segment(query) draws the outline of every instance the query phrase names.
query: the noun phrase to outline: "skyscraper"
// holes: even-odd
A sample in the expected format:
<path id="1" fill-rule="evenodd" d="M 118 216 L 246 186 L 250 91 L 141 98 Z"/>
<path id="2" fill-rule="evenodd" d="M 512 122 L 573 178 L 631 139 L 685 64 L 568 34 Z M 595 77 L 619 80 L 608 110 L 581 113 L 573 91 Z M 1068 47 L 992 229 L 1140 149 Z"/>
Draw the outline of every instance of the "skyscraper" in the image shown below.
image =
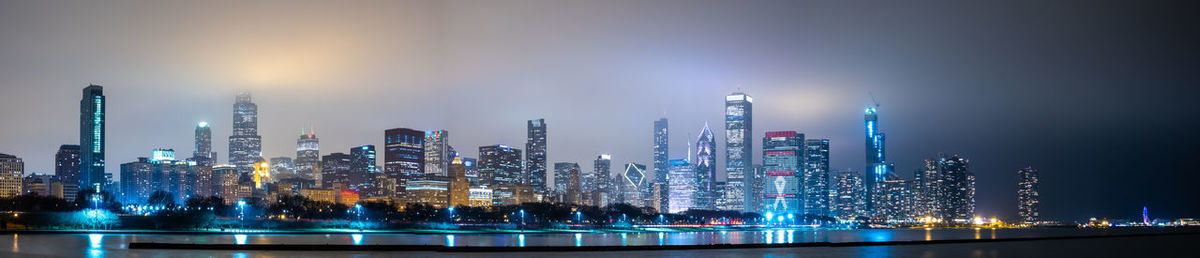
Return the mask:
<path id="1" fill-rule="evenodd" d="M 269 163 L 271 167 L 270 171 L 271 177 L 277 180 L 293 178 L 297 176 L 295 173 L 295 167 L 293 159 L 289 157 L 277 157 L 269 159 Z"/>
<path id="2" fill-rule="evenodd" d="M 662 208 L 661 211 L 665 211 L 670 210 L 669 206 L 670 188 L 665 186 L 669 186 L 668 175 L 670 167 L 668 158 L 669 150 L 669 141 L 668 120 L 664 118 L 654 121 L 654 141 L 653 148 L 654 184 L 664 186 L 663 190 L 659 192 L 658 201 L 661 202 L 657 205 Z"/>
<path id="3" fill-rule="evenodd" d="M 885 138 L 883 133 L 879 131 L 878 117 L 876 108 L 869 107 L 864 110 L 865 133 L 866 131 L 865 144 L 865 151 L 866 165 L 864 183 L 869 192 L 865 196 L 868 207 L 867 210 L 871 210 L 872 204 L 872 195 L 875 188 L 876 182 L 884 181 L 889 171 L 886 163 L 885 148 Z"/>
<path id="4" fill-rule="evenodd" d="M 479 147 L 479 159 L 477 163 L 481 180 L 481 186 L 487 187 L 493 189 L 499 186 L 513 186 L 521 184 L 520 176 L 522 169 L 522 159 L 521 150 L 512 148 L 502 145 L 495 145 Z"/>
<path id="5" fill-rule="evenodd" d="M 205 166 L 212 166 L 216 164 L 216 153 L 212 151 L 212 134 L 208 122 L 200 121 L 197 126 L 194 133 L 195 135 L 193 155 L 193 159 L 198 165 Z"/>
<path id="6" fill-rule="evenodd" d="M 318 163 L 320 158 L 319 145 L 319 139 L 315 136 L 315 131 L 311 130 L 306 133 L 303 130 L 297 141 L 297 156 L 294 162 L 295 172 L 301 177 L 321 181 L 318 169 L 319 169 Z"/>
<path id="7" fill-rule="evenodd" d="M 477 164 L 477 159 L 473 158 L 465 157 L 461 157 L 465 172 L 465 175 L 471 187 L 476 187 L 481 185 L 481 181 Z"/>
<path id="8" fill-rule="evenodd" d="M 835 218 L 839 220 L 853 220 L 859 217 L 866 216 L 865 203 L 865 187 L 861 175 L 853 171 L 845 171 L 838 174 L 835 181 L 834 192 L 835 192 L 834 209 Z"/>
<path id="9" fill-rule="evenodd" d="M 396 181 L 395 193 L 401 197 L 406 198 L 403 191 L 407 188 L 407 181 L 419 178 L 424 175 L 424 153 L 423 149 L 425 136 L 425 132 L 406 128 L 393 128 L 385 131 L 385 154 L 384 171 L 387 176 Z"/>
<path id="10" fill-rule="evenodd" d="M 322 156 L 321 165 L 322 181 L 320 186 L 327 189 L 346 190 L 350 189 L 352 185 L 351 178 L 352 156 L 345 153 L 335 152 Z"/>
<path id="11" fill-rule="evenodd" d="M 449 190 L 449 207 L 465 206 L 469 205 L 469 197 L 470 185 L 467 179 L 464 163 L 462 157 L 454 157 L 451 161 L 447 168 L 450 179 Z"/>
<path id="12" fill-rule="evenodd" d="M 625 165 L 625 169 L 621 176 L 622 181 L 620 183 L 621 196 L 620 198 L 621 202 L 633 205 L 639 207 L 644 207 L 651 206 L 646 202 L 650 199 L 647 193 L 650 192 L 645 189 L 649 186 L 646 182 L 646 166 L 641 164 L 631 162 Z"/>
<path id="13" fill-rule="evenodd" d="M 22 159 L 12 155 L 0 153 L 0 198 L 14 197 L 15 196 L 21 195 L 24 175 L 24 164 Z"/>
<path id="14" fill-rule="evenodd" d="M 763 214 L 770 213 L 781 215 L 786 214 L 796 216 L 801 215 L 804 207 L 802 195 L 804 190 L 801 182 L 804 165 L 804 135 L 793 131 L 767 131 L 763 140 L 763 166 L 764 174 L 762 178 L 764 188 L 762 210 Z"/>
<path id="15" fill-rule="evenodd" d="M 695 170 L 696 190 L 695 198 L 692 203 L 692 207 L 697 209 L 712 210 L 716 209 L 716 198 L 722 197 L 718 193 L 721 191 L 717 185 L 716 178 L 716 167 L 715 144 L 714 136 L 706 122 L 698 137 L 694 152 L 696 156 Z"/>
<path id="16" fill-rule="evenodd" d="M 81 154 L 79 145 L 61 145 L 55 156 L 55 174 L 62 183 L 76 186 L 80 182 L 80 178 Z"/>
<path id="17" fill-rule="evenodd" d="M 725 97 L 725 124 L 727 191 L 724 196 L 727 205 L 722 209 L 749 212 L 753 212 L 756 205 L 752 204 L 753 184 L 746 183 L 746 179 L 753 179 L 752 159 L 753 143 L 752 134 L 753 130 L 752 97 L 740 92 L 735 92 Z"/>
<path id="18" fill-rule="evenodd" d="M 1031 167 L 1027 167 L 1017 170 L 1018 179 L 1017 182 L 1018 214 L 1024 223 L 1036 223 L 1040 220 L 1039 209 L 1039 191 L 1038 187 L 1039 181 L 1039 171 Z"/>
<path id="19" fill-rule="evenodd" d="M 803 213 L 807 214 L 823 216 L 831 216 L 829 204 L 829 146 L 829 139 L 807 139 L 804 144 L 805 152 L 805 160 L 802 178 L 803 188 Z"/>
<path id="20" fill-rule="evenodd" d="M 566 195 L 569 186 L 571 170 L 580 168 L 579 167 L 578 163 L 564 162 L 555 162 L 553 168 L 554 186 L 552 190 L 554 196 Z"/>
<path id="21" fill-rule="evenodd" d="M 374 177 L 377 172 L 376 164 L 376 151 L 374 145 L 362 145 L 350 149 L 351 162 L 350 173 L 348 180 L 348 184 L 351 189 L 363 194 L 372 193 L 374 190 Z"/>
<path id="22" fill-rule="evenodd" d="M 925 182 L 920 182 L 922 190 L 918 199 L 925 203 L 928 210 L 915 212 L 918 216 L 923 215 L 941 219 L 947 223 L 963 224 L 970 223 L 974 215 L 974 176 L 969 169 L 969 160 L 956 155 L 950 156 L 940 153 L 938 159 L 926 159 L 926 171 L 921 178 Z"/>
<path id="23" fill-rule="evenodd" d="M 598 206 L 604 206 L 610 204 L 615 203 L 617 194 L 616 184 L 614 182 L 611 170 L 611 155 L 607 154 L 600 154 L 593 162 L 593 168 L 596 182 L 595 191 L 598 192 L 596 200 L 592 200 Z"/>
<path id="24" fill-rule="evenodd" d="M 144 202 L 157 187 L 153 181 L 155 177 L 155 165 L 150 163 L 149 159 L 141 156 L 137 161 L 123 164 L 120 165 L 120 189 L 122 193 L 121 202 L 129 204 Z"/>
<path id="25" fill-rule="evenodd" d="M 105 163 L 105 146 L 106 102 L 102 86 L 96 85 L 90 85 L 83 89 L 83 94 L 80 104 L 80 140 L 81 158 L 79 189 L 85 189 L 89 187 L 100 189 L 105 183 L 104 177 Z"/>
<path id="26" fill-rule="evenodd" d="M 669 177 L 669 187 L 668 208 L 667 212 L 675 214 L 680 214 L 686 211 L 692 207 L 692 199 L 695 192 L 695 173 L 694 168 L 687 159 L 670 159 Z"/>
<path id="27" fill-rule="evenodd" d="M 257 132 L 258 118 L 257 105 L 251 101 L 251 94 L 247 92 L 237 94 L 233 108 L 233 132 L 229 139 L 229 163 L 235 165 L 240 173 L 249 173 L 253 172 L 255 163 L 262 158 L 261 143 L 261 137 Z"/>
<path id="28" fill-rule="evenodd" d="M 426 132 L 424 143 L 424 174 L 428 176 L 435 176 L 446 177 L 448 174 L 447 169 L 449 158 L 453 157 L 452 154 L 447 155 L 451 150 L 448 145 L 448 132 L 445 130 L 432 130 Z"/>
<path id="29" fill-rule="evenodd" d="M 531 186 L 536 194 L 547 195 L 547 189 L 546 185 L 547 179 L 546 171 L 547 167 L 547 129 L 544 119 L 527 120 L 527 140 L 526 147 L 527 155 L 525 163 L 526 169 L 526 173 L 522 179 L 525 184 Z"/>

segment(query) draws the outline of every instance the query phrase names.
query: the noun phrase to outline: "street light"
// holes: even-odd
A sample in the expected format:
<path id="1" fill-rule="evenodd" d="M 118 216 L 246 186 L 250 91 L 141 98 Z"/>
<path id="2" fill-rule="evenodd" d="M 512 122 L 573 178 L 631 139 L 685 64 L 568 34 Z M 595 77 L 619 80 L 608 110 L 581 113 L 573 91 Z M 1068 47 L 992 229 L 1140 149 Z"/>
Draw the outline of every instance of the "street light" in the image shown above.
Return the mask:
<path id="1" fill-rule="evenodd" d="M 525 222 L 525 213 L 524 209 L 521 209 L 520 211 L 521 217 L 521 221 L 522 225 L 521 226 L 521 232 L 524 232 Z"/>
<path id="2" fill-rule="evenodd" d="M 453 218 L 454 207 L 449 207 L 448 209 L 449 215 L 449 219 L 450 223 L 453 223 L 454 219 Z"/>
<path id="3" fill-rule="evenodd" d="M 245 208 L 246 204 L 245 200 L 238 200 L 237 204 L 239 211 L 239 220 L 241 225 L 244 229 L 244 222 Z"/>

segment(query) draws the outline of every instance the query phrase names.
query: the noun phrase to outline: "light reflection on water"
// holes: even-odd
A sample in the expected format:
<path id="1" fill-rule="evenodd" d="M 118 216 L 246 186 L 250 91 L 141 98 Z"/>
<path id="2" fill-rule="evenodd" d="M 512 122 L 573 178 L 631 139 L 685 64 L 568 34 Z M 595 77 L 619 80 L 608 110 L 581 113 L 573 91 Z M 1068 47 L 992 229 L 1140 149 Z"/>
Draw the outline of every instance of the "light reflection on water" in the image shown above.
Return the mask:
<path id="1" fill-rule="evenodd" d="M 274 243 L 347 245 L 363 245 L 367 240 L 380 244 L 415 245 L 443 243 L 447 246 L 614 246 L 732 244 L 763 243 L 778 244 L 782 243 L 884 241 L 919 241 L 923 240 L 991 238 L 998 239 L 1012 238 L 1183 231 L 1170 229 L 1133 228 L 1127 229 L 990 229 L 987 235 L 973 228 L 961 229 L 887 229 L 837 230 L 794 228 L 753 231 L 729 231 L 617 233 L 516 234 L 370 234 L 370 240 L 364 234 L 347 233 L 343 234 L 332 234 L 327 237 L 323 234 L 256 234 L 255 244 Z M 212 244 L 248 244 L 248 234 L 7 234 L 0 237 L 8 237 L 13 244 L 6 250 L 0 250 L 0 257 L 5 257 L 7 253 L 13 253 L 65 257 L 128 256 L 132 253 L 145 253 L 149 251 L 126 249 L 129 242 L 189 243 Z M 885 248 L 872 248 L 870 253 L 884 253 L 891 252 Z M 224 252 L 224 256 L 242 256 L 232 252 Z"/>

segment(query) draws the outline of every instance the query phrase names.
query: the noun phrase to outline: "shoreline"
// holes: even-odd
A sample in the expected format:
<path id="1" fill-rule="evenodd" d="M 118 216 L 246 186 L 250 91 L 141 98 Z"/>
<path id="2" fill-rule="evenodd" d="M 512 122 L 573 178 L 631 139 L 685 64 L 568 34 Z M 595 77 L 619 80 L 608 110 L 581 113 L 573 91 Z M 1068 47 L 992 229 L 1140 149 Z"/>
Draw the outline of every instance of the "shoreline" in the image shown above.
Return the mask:
<path id="1" fill-rule="evenodd" d="M 1000 239 L 961 239 L 869 242 L 820 242 L 765 244 L 761 243 L 751 244 L 680 245 L 605 246 L 528 246 L 524 247 L 510 246 L 459 246 L 451 247 L 439 245 L 365 245 L 291 244 L 207 244 L 132 242 L 128 244 L 128 249 L 212 250 L 280 251 L 416 251 L 472 253 L 477 252 L 578 252 L 682 250 L 783 248 L 820 247 L 846 247 L 947 244 L 1005 242 L 1084 239 L 1141 237 L 1191 235 L 1200 235 L 1200 232 L 1164 232 L 1158 233 L 1070 236 L 1014 238 Z"/>

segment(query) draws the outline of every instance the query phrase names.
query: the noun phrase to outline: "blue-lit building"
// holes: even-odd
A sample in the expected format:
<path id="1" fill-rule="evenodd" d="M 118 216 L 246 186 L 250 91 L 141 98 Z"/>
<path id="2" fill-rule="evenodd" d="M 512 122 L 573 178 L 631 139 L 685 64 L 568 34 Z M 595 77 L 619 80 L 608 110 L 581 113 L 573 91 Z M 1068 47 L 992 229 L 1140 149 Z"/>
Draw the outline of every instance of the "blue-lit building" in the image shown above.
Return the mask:
<path id="1" fill-rule="evenodd" d="M 694 166 L 690 163 L 688 159 L 673 159 L 669 161 L 670 166 L 668 170 L 669 192 L 667 212 L 675 214 L 680 214 L 691 208 L 693 196 L 696 192 L 695 175 Z"/>
<path id="2" fill-rule="evenodd" d="M 155 166 L 150 162 L 148 158 L 140 157 L 137 161 L 126 163 L 120 165 L 120 176 L 119 187 L 122 193 L 120 200 L 123 203 L 129 204 L 140 203 L 144 203 L 151 193 L 157 189 L 154 181 L 155 175 Z"/>
<path id="3" fill-rule="evenodd" d="M 91 187 L 98 189 L 105 185 L 104 175 L 105 171 L 105 147 L 106 101 L 102 86 L 96 85 L 90 85 L 84 88 L 80 105 L 80 153 L 81 161 L 78 184 L 80 189 Z"/>
<path id="4" fill-rule="evenodd" d="M 864 110 L 865 133 L 866 133 L 865 142 L 865 156 L 866 164 L 864 182 L 868 193 L 865 197 L 868 206 L 867 210 L 871 210 L 872 204 L 872 196 L 877 182 L 881 182 L 887 180 L 886 176 L 890 173 L 889 168 L 886 162 L 885 145 L 885 137 L 883 133 L 879 131 L 879 127 L 877 109 L 873 107 L 869 107 Z"/>
<path id="5" fill-rule="evenodd" d="M 390 193 L 394 192 L 399 197 L 404 197 L 404 189 L 407 189 L 407 181 L 417 179 L 423 176 L 424 172 L 424 151 L 423 151 L 425 135 L 424 131 L 405 128 L 393 128 L 385 131 L 385 144 L 384 173 L 391 179 L 395 181 L 395 189 L 392 191 L 385 190 L 381 192 Z"/>
<path id="6" fill-rule="evenodd" d="M 801 182 L 804 163 L 804 135 L 793 131 L 774 131 L 765 133 L 763 140 L 763 169 L 764 173 L 762 177 L 764 189 L 762 201 L 763 214 L 775 214 L 779 215 L 790 214 L 794 216 L 802 214 L 803 204 L 802 192 L 803 186 Z"/>
<path id="7" fill-rule="evenodd" d="M 751 203 L 757 198 L 753 198 L 754 192 L 753 184 L 747 181 L 755 178 L 753 167 L 753 140 L 752 136 L 753 130 L 753 119 L 752 104 L 753 100 L 750 96 L 740 92 L 735 92 L 725 97 L 725 135 L 727 187 L 724 196 L 724 206 L 720 209 L 748 212 L 754 212 L 758 210 L 756 204 Z"/>
<path id="8" fill-rule="evenodd" d="M 668 120 L 664 118 L 654 121 L 653 150 L 653 158 L 654 184 L 662 186 L 669 186 L 668 175 L 670 167 L 668 159 L 669 149 L 669 139 Z M 670 210 L 670 187 L 666 187 L 658 192 L 658 197 L 660 210 L 665 211 Z"/>
<path id="9" fill-rule="evenodd" d="M 374 178 L 377 173 L 376 162 L 376 151 L 374 145 L 363 145 L 350 149 L 351 163 L 349 181 L 349 187 L 363 194 L 374 192 Z"/>
<path id="10" fill-rule="evenodd" d="M 256 162 L 262 159 L 261 140 L 261 136 L 257 132 L 258 118 L 257 105 L 252 102 L 250 93 L 243 92 L 237 95 L 233 109 L 233 129 L 232 134 L 229 138 L 229 163 L 237 167 L 238 173 L 252 173 Z"/>
<path id="11" fill-rule="evenodd" d="M 805 150 L 804 155 L 805 160 L 802 178 L 803 191 L 803 213 L 807 214 L 825 216 L 832 216 L 830 211 L 829 190 L 829 139 L 806 139 L 804 146 Z"/>
<path id="12" fill-rule="evenodd" d="M 696 144 L 694 152 L 696 156 L 695 168 L 696 192 L 691 206 L 696 209 L 711 210 L 716 210 L 716 199 L 721 197 L 722 190 L 716 179 L 716 168 L 715 143 L 714 136 L 707 123 L 706 123 L 699 134 Z"/>

